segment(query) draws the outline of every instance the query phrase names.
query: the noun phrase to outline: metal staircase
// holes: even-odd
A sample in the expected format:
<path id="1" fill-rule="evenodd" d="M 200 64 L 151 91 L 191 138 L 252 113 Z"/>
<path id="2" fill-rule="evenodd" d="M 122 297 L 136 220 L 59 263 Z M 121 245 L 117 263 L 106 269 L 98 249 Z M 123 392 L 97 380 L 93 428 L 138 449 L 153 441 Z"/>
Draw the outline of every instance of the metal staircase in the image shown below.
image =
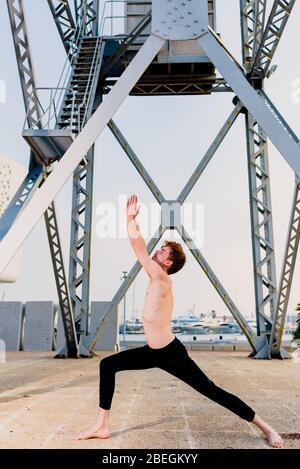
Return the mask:
<path id="1" fill-rule="evenodd" d="M 50 90 L 50 97 L 47 105 L 44 109 L 40 104 L 40 118 L 38 122 L 33 125 L 23 129 L 23 136 L 33 150 L 41 159 L 47 165 L 62 157 L 72 143 L 75 136 L 79 134 L 82 128 L 91 116 L 95 99 L 101 65 L 103 56 L 104 42 L 100 36 L 91 36 L 87 37 L 79 37 L 76 43 L 76 49 L 73 53 L 72 57 L 67 59 L 69 63 L 69 68 L 65 73 L 64 83 L 62 83 L 62 77 L 56 88 L 52 89 L 40 88 L 35 89 L 41 91 Z"/>
<path id="2" fill-rule="evenodd" d="M 101 56 L 102 42 L 100 37 L 84 37 L 80 39 L 77 53 L 73 65 L 72 71 L 56 125 L 59 129 L 70 129 L 74 134 L 78 134 L 83 126 L 91 115 L 98 80 L 102 57 Z"/>

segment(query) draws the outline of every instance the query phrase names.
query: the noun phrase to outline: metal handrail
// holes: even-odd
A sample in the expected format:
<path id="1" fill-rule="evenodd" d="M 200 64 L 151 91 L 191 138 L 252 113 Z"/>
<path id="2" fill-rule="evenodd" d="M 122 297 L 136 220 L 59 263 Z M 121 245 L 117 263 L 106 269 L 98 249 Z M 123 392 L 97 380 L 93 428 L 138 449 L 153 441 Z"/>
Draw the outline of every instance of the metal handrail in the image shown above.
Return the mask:
<path id="1" fill-rule="evenodd" d="M 84 22 L 82 21 L 76 29 L 73 39 L 70 43 L 70 48 L 56 87 L 39 87 L 30 94 L 30 100 L 35 93 L 36 102 L 40 108 L 41 114 L 40 118 L 35 122 L 31 128 L 43 128 L 43 119 L 47 113 L 47 124 L 46 128 L 50 130 L 50 124 L 55 116 L 55 126 L 59 117 L 57 110 L 61 108 L 66 90 L 72 92 L 72 103 L 70 125 L 71 129 L 74 120 L 75 98 L 75 91 L 70 87 L 66 86 L 72 73 L 80 39 L 83 37 Z M 103 6 L 101 20 L 99 23 L 97 40 L 85 92 L 81 102 L 77 107 L 78 119 L 78 131 L 79 133 L 87 118 L 87 113 L 90 105 L 91 93 L 94 83 L 96 71 L 102 49 L 103 33 L 108 22 L 111 22 L 111 36 L 113 33 L 113 19 L 127 18 L 127 15 L 113 15 L 113 4 L 126 4 L 127 0 L 106 0 Z M 44 109 L 37 94 L 37 90 L 50 90 L 50 97 L 48 107 Z M 85 109 L 83 117 L 80 120 L 80 113 L 83 107 Z M 127 37 L 126 33 L 118 35 L 118 38 Z M 111 10 L 111 14 L 106 15 L 107 10 L 110 5 Z M 23 129 L 28 128 L 25 121 Z M 28 118 L 29 110 L 25 117 Z M 145 4 L 152 4 L 146 1 Z"/>
<path id="2" fill-rule="evenodd" d="M 57 107 L 55 97 L 55 95 L 58 90 L 63 91 L 68 91 L 72 93 L 71 119 L 71 127 L 73 122 L 74 117 L 75 97 L 75 93 L 73 89 L 69 87 L 39 87 L 32 91 L 30 95 L 30 100 L 33 94 L 35 94 L 37 98 L 41 113 L 40 117 L 34 124 L 34 126 L 30 127 L 32 129 L 36 128 L 37 129 L 43 129 L 50 130 L 50 124 L 54 118 L 56 123 L 58 117 L 57 112 Z M 44 109 L 38 97 L 36 91 L 41 90 L 50 90 L 50 99 L 46 109 Z M 23 131 L 29 129 L 29 127 L 27 124 L 27 117 L 31 110 L 32 109 L 28 109 L 23 127 Z M 43 124 L 43 120 L 47 115 L 47 124 L 45 127 Z M 53 96 L 54 90 L 55 92 Z"/>
<path id="3" fill-rule="evenodd" d="M 62 95 L 62 91 L 66 86 L 66 84 L 69 79 L 71 73 L 72 73 L 74 62 L 78 48 L 78 44 L 81 37 L 82 30 L 83 28 L 83 24 L 81 24 L 77 31 L 77 33 L 75 33 L 74 39 L 71 44 L 72 44 L 72 48 L 71 46 L 70 49 L 63 67 L 62 73 L 61 74 L 57 85 L 57 89 L 61 89 L 61 93 L 60 94 L 57 102 L 59 103 L 61 101 Z M 62 79 L 63 79 L 64 71 L 65 71 L 65 77 L 63 83 L 61 83 Z M 68 67 L 66 71 L 65 70 L 65 69 L 68 64 Z"/>
<path id="4" fill-rule="evenodd" d="M 126 4 L 128 2 L 125 0 L 106 0 L 103 7 L 101 21 L 99 25 L 98 37 L 94 52 L 93 59 L 90 71 L 85 92 L 81 102 L 78 107 L 78 133 L 85 123 L 87 117 L 87 113 L 89 108 L 91 95 L 92 86 L 94 85 L 94 81 L 91 80 L 95 78 L 96 67 L 98 63 L 101 52 L 102 42 L 104 36 L 103 32 L 107 21 L 111 21 L 111 35 L 113 35 L 113 19 L 127 18 L 127 15 L 105 15 L 106 10 L 109 5 L 111 6 L 111 11 L 113 14 L 113 4 L 116 3 Z M 85 105 L 85 111 L 82 119 L 80 119 L 80 114 L 81 110 Z M 144 3 L 151 6 L 152 2 L 149 1 Z M 90 92 L 87 91 L 90 84 L 92 84 Z M 125 39 L 128 36 L 124 34 Z"/>
<path id="5" fill-rule="evenodd" d="M 109 15 L 104 18 L 111 20 L 111 36 L 113 36 L 113 19 L 119 19 L 124 18 L 122 19 L 127 19 L 127 15 L 114 15 L 113 12 L 113 4 L 127 4 L 127 0 L 106 0 L 104 4 L 102 16 L 102 19 L 105 14 L 106 6 L 109 6 L 110 3 L 111 11 L 110 15 Z M 146 1 L 142 3 L 145 5 L 152 5 L 152 1 Z M 143 15 L 132 15 L 131 18 L 134 18 L 135 16 L 139 17 Z"/>

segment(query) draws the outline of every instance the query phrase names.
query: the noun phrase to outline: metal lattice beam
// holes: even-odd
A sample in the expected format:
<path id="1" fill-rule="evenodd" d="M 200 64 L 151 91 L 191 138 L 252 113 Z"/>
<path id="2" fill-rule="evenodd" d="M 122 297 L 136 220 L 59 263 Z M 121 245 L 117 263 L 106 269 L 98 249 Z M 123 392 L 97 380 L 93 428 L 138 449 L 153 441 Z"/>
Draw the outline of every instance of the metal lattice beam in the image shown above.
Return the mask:
<path id="1" fill-rule="evenodd" d="M 242 109 L 242 103 L 238 101 L 235 107 L 227 119 L 205 154 L 192 174 L 187 183 L 180 193 L 177 199 L 181 204 L 186 200 L 192 189 L 196 183 L 210 161 L 215 153 L 218 149 L 231 128 L 236 120 Z"/>
<path id="2" fill-rule="evenodd" d="M 130 95 L 140 96 L 155 95 L 198 95 L 209 94 L 213 92 L 232 92 L 232 90 L 228 84 L 222 79 L 217 79 L 213 76 L 204 77 L 202 76 L 193 76 L 193 81 L 191 84 L 191 77 L 186 77 L 182 76 L 178 78 L 172 83 L 165 84 L 160 82 L 156 83 L 158 77 L 151 76 L 147 76 L 147 82 L 144 76 L 142 82 L 138 83 L 131 92 Z M 105 82 L 105 87 L 111 87 L 115 85 L 116 80 L 112 79 L 107 79 Z M 153 79 L 152 83 L 149 82 Z M 210 91 L 207 91 L 208 87 Z"/>
<path id="3" fill-rule="evenodd" d="M 267 136 L 255 118 L 245 109 L 245 124 L 247 148 L 248 175 L 251 233 L 255 303 L 257 330 L 258 335 L 264 335 L 268 340 L 274 317 L 277 297 L 275 256 L 271 199 Z M 240 6 L 243 60 L 244 67 L 247 72 L 252 66 L 263 36 L 266 6 L 266 1 L 261 2 L 241 0 Z M 264 352 L 268 355 L 266 347 Z"/>
<path id="4" fill-rule="evenodd" d="M 233 316 L 242 330 L 248 340 L 254 351 L 257 352 L 262 344 L 259 337 L 256 337 L 252 329 L 245 320 L 235 304 L 216 276 L 200 251 L 195 245 L 192 239 L 188 234 L 184 227 L 182 225 L 179 232 L 196 260 L 211 282 L 227 306 Z"/>
<path id="5" fill-rule="evenodd" d="M 299 246 L 300 232 L 300 184 L 298 180 L 296 182 L 288 231 L 287 241 L 284 255 L 282 272 L 279 287 L 278 303 L 277 304 L 276 313 L 273 324 L 270 342 L 270 351 L 271 355 L 283 358 L 287 355 L 281 347 L 284 327 L 287 310 L 290 294 L 297 256 Z"/>
<path id="6" fill-rule="evenodd" d="M 296 175 L 300 175 L 300 162 L 299 153 L 300 149 L 299 140 L 278 110 L 262 90 L 258 93 L 245 76 L 242 69 L 228 53 L 220 40 L 208 26 L 208 32 L 204 33 L 197 40 L 198 44 L 202 47 L 220 72 L 247 109 L 259 123 L 270 139 L 282 155 Z"/>
<path id="7" fill-rule="evenodd" d="M 261 41 L 252 66 L 251 74 L 251 78 L 258 78 L 265 77 L 268 71 L 271 62 L 281 38 L 296 0 L 275 0 Z"/>
<path id="8" fill-rule="evenodd" d="M 136 169 L 145 182 L 155 198 L 158 202 L 158 203 L 162 204 L 165 200 L 163 195 L 153 180 L 148 172 L 145 168 L 140 161 L 132 148 L 113 120 L 109 120 L 108 127 L 125 152 Z"/>
<path id="9" fill-rule="evenodd" d="M 23 96 L 27 119 L 29 126 L 41 128 L 39 100 L 37 96 L 34 75 L 23 7 L 22 0 L 7 0 L 7 4 L 11 26 L 19 74 Z M 44 213 L 44 217 L 48 238 L 60 306 L 63 319 L 63 323 L 66 327 L 65 331 L 68 355 L 73 357 L 77 355 L 78 347 L 71 304 L 69 300 L 68 287 L 64 270 L 63 258 L 55 212 L 53 201 Z M 40 165 L 36 164 L 37 157 L 31 151 L 29 170 L 28 174 L 10 204 L 1 221 L 4 224 L 2 232 L 7 233 L 9 228 L 21 210 L 25 208 L 33 197 L 36 190 L 48 176 L 48 172 Z"/>
<path id="10" fill-rule="evenodd" d="M 13 38 L 13 40 L 16 56 L 23 97 L 26 109 L 28 124 L 32 127 L 39 122 L 41 115 L 38 101 L 36 93 L 35 80 L 31 58 L 30 51 L 29 42 L 27 33 L 22 0 L 7 0 L 7 5 Z"/>
<path id="11" fill-rule="evenodd" d="M 47 0 L 53 17 L 57 27 L 58 31 L 63 43 L 65 49 L 68 55 L 72 42 L 74 38 L 76 27 L 72 14 L 68 0 Z"/>
<path id="12" fill-rule="evenodd" d="M 82 36 L 95 36 L 98 34 L 99 12 L 99 0 L 74 0 L 75 11 L 77 26 L 81 27 L 83 23 L 82 32 Z"/>
<path id="13" fill-rule="evenodd" d="M 45 213 L 45 221 L 47 233 L 53 266 L 55 279 L 59 300 L 60 307 L 66 340 L 67 350 L 67 355 L 70 357 L 77 357 L 78 349 L 78 345 L 75 330 L 75 326 L 74 317 L 71 304 L 68 287 L 62 255 L 62 251 L 61 246 L 54 202 L 52 202 L 48 207 Z"/>
<path id="14" fill-rule="evenodd" d="M 267 141 L 267 137 L 255 119 L 247 111 L 246 116 L 246 131 L 248 166 L 249 194 L 253 264 L 257 328 L 258 336 L 270 332 L 270 326 L 274 317 L 277 297 L 275 257 L 270 183 Z"/>
<path id="15" fill-rule="evenodd" d="M 262 35 L 264 30 L 267 0 L 240 0 L 241 23 L 242 43 L 242 49 L 243 61 L 245 69 L 248 70 L 252 67 L 255 57 L 257 51 L 261 42 Z"/>
<path id="16" fill-rule="evenodd" d="M 69 262 L 69 282 L 70 294 L 75 314 L 76 323 L 80 323 L 80 334 L 88 334 L 89 306 L 89 291 L 91 244 L 93 185 L 94 151 L 94 145 L 85 157 L 85 164 L 79 164 L 73 174 L 72 208 L 71 219 L 70 253 Z"/>

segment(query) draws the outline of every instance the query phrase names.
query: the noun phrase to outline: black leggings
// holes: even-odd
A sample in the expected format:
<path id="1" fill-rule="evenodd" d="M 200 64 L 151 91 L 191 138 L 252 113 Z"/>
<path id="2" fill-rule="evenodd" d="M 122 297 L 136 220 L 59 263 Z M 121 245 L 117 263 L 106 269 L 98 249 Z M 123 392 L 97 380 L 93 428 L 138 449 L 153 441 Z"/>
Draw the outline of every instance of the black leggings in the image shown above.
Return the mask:
<path id="1" fill-rule="evenodd" d="M 255 411 L 239 398 L 215 385 L 203 372 L 189 356 L 185 347 L 176 336 L 173 341 L 163 348 L 155 349 L 151 348 L 147 345 L 140 347 L 123 351 L 109 356 L 101 360 L 100 365 L 100 373 L 99 406 L 103 409 L 110 410 L 115 387 L 115 374 L 120 371 L 127 370 L 147 369 L 157 367 L 169 373 L 188 384 L 200 393 L 228 409 L 242 418 L 250 422 L 254 419 Z"/>

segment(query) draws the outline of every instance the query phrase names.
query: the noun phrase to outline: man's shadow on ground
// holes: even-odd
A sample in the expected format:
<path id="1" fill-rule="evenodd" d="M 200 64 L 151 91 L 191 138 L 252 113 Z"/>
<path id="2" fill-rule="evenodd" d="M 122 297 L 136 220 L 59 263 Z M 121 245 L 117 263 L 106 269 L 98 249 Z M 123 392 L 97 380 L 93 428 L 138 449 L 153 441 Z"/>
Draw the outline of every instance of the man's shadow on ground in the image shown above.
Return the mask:
<path id="1" fill-rule="evenodd" d="M 177 417 L 171 416 L 167 416 L 167 417 L 156 420 L 156 421 L 143 424 L 137 425 L 133 427 L 125 428 L 121 430 L 113 431 L 111 435 L 112 437 L 116 437 L 135 430 L 141 430 L 147 428 L 148 428 L 159 425 L 159 424 L 164 423 L 171 422 L 175 420 L 182 419 L 181 415 Z"/>

